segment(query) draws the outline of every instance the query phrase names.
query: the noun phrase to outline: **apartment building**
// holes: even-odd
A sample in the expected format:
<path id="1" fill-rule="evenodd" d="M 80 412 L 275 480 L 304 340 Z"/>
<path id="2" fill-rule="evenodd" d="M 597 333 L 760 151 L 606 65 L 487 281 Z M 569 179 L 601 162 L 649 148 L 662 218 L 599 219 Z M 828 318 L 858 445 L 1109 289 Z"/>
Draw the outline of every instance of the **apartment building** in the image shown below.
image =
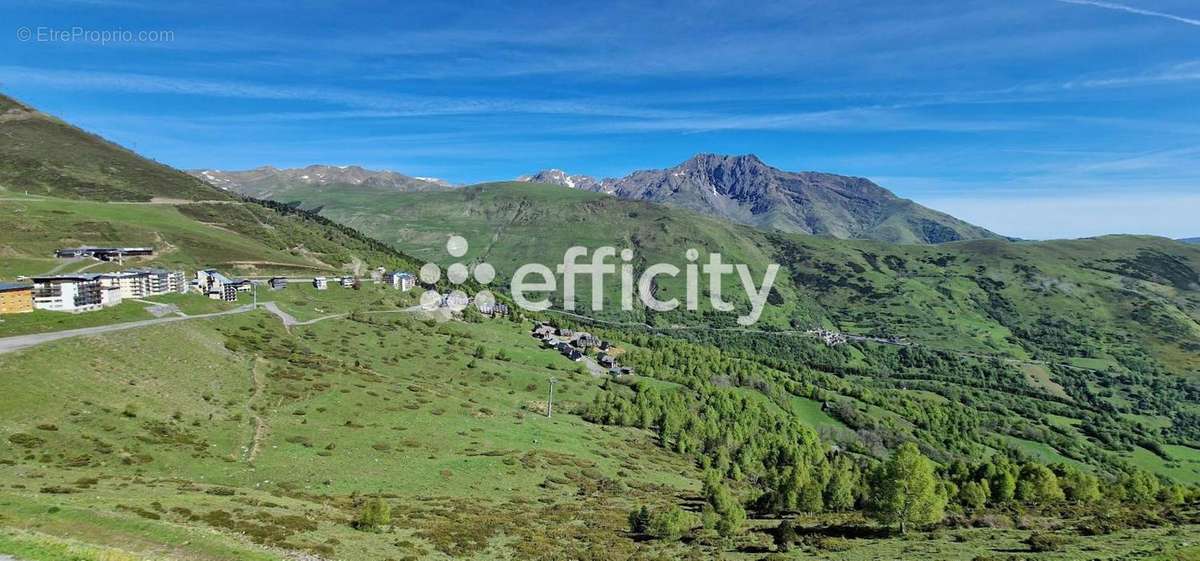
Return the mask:
<path id="1" fill-rule="evenodd" d="M 211 299 L 223 300 L 232 302 L 237 300 L 237 294 L 244 281 L 235 281 L 227 277 L 214 269 L 196 271 L 196 283 L 197 289 Z"/>
<path id="2" fill-rule="evenodd" d="M 33 277 L 33 304 L 35 308 L 57 311 L 80 312 L 98 309 L 104 305 L 105 298 L 100 275 L 89 274 L 85 275 L 64 275 Z"/>

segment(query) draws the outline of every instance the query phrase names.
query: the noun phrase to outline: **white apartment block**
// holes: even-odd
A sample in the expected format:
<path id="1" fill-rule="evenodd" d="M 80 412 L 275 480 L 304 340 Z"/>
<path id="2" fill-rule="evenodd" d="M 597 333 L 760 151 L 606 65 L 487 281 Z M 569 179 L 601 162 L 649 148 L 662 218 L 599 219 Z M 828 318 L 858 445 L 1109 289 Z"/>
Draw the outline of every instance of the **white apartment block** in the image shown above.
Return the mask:
<path id="1" fill-rule="evenodd" d="M 35 308 L 56 311 L 81 312 L 99 309 L 105 305 L 105 295 L 99 275 L 90 274 L 88 275 L 63 275 L 39 277 L 33 278 L 34 285 L 33 294 Z"/>

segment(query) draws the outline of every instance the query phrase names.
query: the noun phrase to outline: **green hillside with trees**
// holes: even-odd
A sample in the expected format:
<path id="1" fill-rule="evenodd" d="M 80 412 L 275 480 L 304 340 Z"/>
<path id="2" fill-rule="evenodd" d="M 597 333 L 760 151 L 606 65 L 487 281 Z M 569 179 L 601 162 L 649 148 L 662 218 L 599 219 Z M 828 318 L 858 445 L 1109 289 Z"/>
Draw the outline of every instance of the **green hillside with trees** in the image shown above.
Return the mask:
<path id="1" fill-rule="evenodd" d="M 100 142 L 91 156 L 112 162 L 67 164 L 62 154 L 4 160 L 0 278 L 59 268 L 47 255 L 58 244 L 151 244 L 160 251 L 149 262 L 186 268 L 213 265 L 236 272 L 360 270 L 364 265 L 417 266 L 401 249 L 443 264 L 450 232 L 469 238 L 468 260 L 506 268 L 525 259 L 553 264 L 567 244 L 630 244 L 648 259 L 678 262 L 686 248 L 720 249 L 732 262 L 785 265 L 767 316 L 755 329 L 734 328 L 728 315 L 636 312 L 595 318 L 522 312 L 490 319 L 477 312 L 425 314 L 413 309 L 419 294 L 368 283 L 357 290 L 299 284 L 257 295 L 267 307 L 116 332 L 68 337 L 0 354 L 0 553 L 24 561 L 138 561 L 460 559 L 498 560 L 823 559 L 1196 559 L 1200 516 L 1200 389 L 1196 379 L 1197 249 L 1157 238 L 1121 237 L 1050 243 L 974 242 L 922 248 L 769 234 L 655 206 L 535 185 L 491 185 L 341 207 L 220 198 L 220 191 L 147 185 L 126 174 L 159 169 L 147 162 L 119 163 L 127 152 Z M 618 376 L 569 359 L 529 334 L 539 320 L 588 331 L 613 344 L 612 355 L 634 372 Z M 870 336 L 829 346 L 804 331 L 815 325 Z M 76 177 L 104 169 L 112 177 L 45 187 L 38 169 Z M 13 333 L 39 333 L 66 327 L 36 312 Z M 231 309 L 193 294 L 171 300 L 188 312 Z M 117 307 L 66 318 L 117 318 L 137 303 Z M 64 151 L 84 139 L 69 127 L 56 129 Z M 103 270 L 109 264 L 68 262 L 60 270 Z"/>

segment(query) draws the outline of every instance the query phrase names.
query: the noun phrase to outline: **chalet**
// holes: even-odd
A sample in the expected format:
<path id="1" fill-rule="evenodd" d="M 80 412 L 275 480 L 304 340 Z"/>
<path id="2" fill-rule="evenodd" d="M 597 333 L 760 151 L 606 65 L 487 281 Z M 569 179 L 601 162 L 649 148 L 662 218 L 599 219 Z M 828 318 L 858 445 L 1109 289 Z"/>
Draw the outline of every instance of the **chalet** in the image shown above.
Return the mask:
<path id="1" fill-rule="evenodd" d="M 125 257 L 138 256 L 151 256 L 155 253 L 153 247 L 99 247 L 83 246 L 85 247 L 57 249 L 55 253 L 56 258 L 76 258 L 89 257 L 103 261 L 121 260 Z"/>
<path id="2" fill-rule="evenodd" d="M 34 277 L 33 304 L 36 309 L 76 312 L 90 311 L 100 309 L 103 304 L 102 286 L 99 275 L 66 275 Z"/>
<path id="3" fill-rule="evenodd" d="M 584 355 L 578 350 L 570 346 L 567 351 L 563 353 L 564 356 L 573 361 L 581 361 Z"/>
<path id="4" fill-rule="evenodd" d="M 567 328 L 560 327 L 555 329 L 558 336 L 569 338 L 572 338 L 574 335 L 574 330 Z"/>
<path id="5" fill-rule="evenodd" d="M 625 376 L 629 376 L 635 374 L 634 368 L 630 367 L 619 367 L 620 375 Z"/>
<path id="6" fill-rule="evenodd" d="M 313 278 L 313 285 L 316 290 L 327 290 L 328 286 L 328 280 L 322 276 L 318 276 Z"/>
<path id="7" fill-rule="evenodd" d="M 602 351 L 609 351 L 612 347 L 611 343 L 605 340 L 600 340 L 597 348 Z"/>
<path id="8" fill-rule="evenodd" d="M 598 358 L 598 363 L 603 367 L 608 368 L 612 368 L 616 366 L 616 361 L 611 355 L 605 354 L 601 354 Z"/>
<path id="9" fill-rule="evenodd" d="M 573 341 L 576 346 L 585 349 L 598 346 L 600 339 L 589 333 L 584 332 L 580 332 L 575 334 Z"/>
<path id="10" fill-rule="evenodd" d="M 533 329 L 533 336 L 541 338 L 545 338 L 554 334 L 555 328 L 552 326 L 544 324 L 540 324 Z"/>
<path id="11" fill-rule="evenodd" d="M 355 286 L 356 280 L 353 276 L 345 276 L 340 279 L 340 283 L 341 287 L 346 288 L 352 288 Z"/>
<path id="12" fill-rule="evenodd" d="M 273 290 L 281 290 L 287 288 L 288 279 L 281 277 L 275 277 L 268 280 L 269 287 Z"/>
<path id="13" fill-rule="evenodd" d="M 33 301 L 33 286 L 20 284 L 8 283 L 0 283 L 0 315 L 32 312 L 34 308 Z"/>

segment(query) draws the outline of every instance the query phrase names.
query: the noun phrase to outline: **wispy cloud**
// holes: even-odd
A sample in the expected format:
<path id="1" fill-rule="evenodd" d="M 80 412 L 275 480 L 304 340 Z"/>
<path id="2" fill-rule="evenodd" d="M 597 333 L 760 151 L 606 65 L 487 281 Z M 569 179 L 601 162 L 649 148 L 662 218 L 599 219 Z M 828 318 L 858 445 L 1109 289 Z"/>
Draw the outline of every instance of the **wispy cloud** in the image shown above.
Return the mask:
<path id="1" fill-rule="evenodd" d="M 1061 3 L 1091 6 L 1112 10 L 1125 12 L 1139 15 L 1162 18 L 1194 26 L 1200 26 L 1200 20 L 1162 12 L 1134 7 L 1128 5 L 1098 0 L 1055 0 Z"/>

